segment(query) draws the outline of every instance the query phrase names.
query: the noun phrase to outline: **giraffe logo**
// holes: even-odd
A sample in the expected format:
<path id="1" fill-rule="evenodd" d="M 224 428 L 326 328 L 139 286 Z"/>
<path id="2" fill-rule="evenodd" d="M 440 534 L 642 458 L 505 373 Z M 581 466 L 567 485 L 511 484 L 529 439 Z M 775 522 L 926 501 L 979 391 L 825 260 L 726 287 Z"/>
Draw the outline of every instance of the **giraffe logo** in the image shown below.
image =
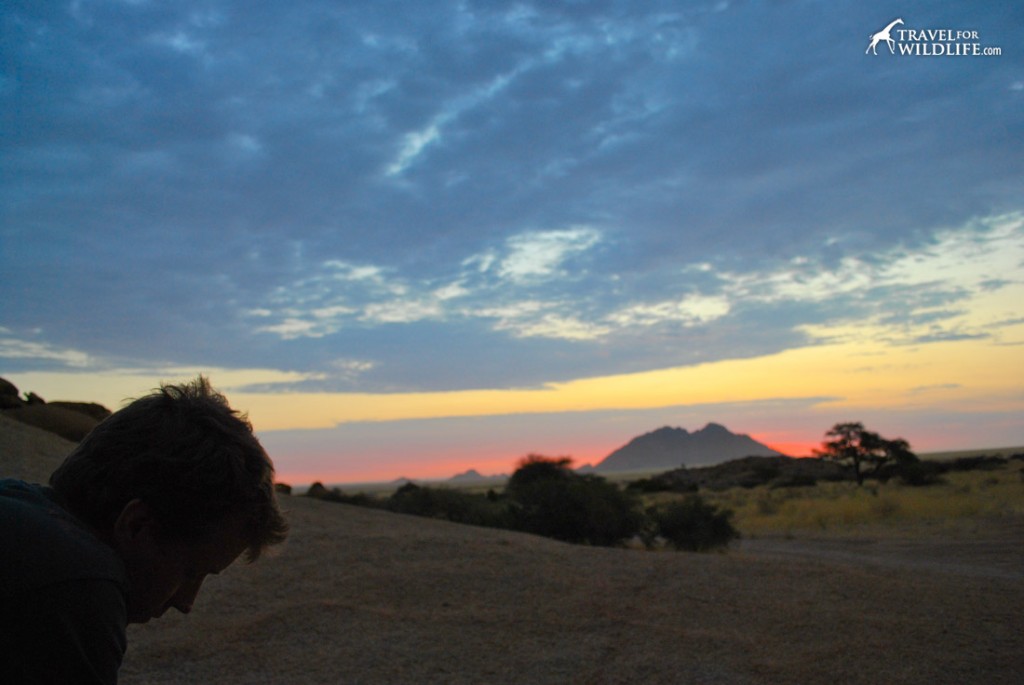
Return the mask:
<path id="1" fill-rule="evenodd" d="M 877 56 L 876 47 L 882 41 L 886 42 L 892 54 L 895 54 L 895 42 L 890 33 L 895 26 L 904 24 L 902 18 L 897 18 L 880 31 L 875 33 L 870 36 L 870 43 L 868 47 L 865 51 L 865 55 L 870 51 Z"/>

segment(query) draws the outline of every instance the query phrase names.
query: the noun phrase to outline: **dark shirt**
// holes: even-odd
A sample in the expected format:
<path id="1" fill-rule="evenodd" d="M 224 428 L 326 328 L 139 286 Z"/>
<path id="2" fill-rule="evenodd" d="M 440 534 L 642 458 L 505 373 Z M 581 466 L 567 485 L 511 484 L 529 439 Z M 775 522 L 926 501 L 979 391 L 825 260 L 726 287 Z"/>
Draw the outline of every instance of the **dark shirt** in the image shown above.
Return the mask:
<path id="1" fill-rule="evenodd" d="M 124 565 L 114 550 L 100 539 L 82 522 L 62 507 L 50 488 L 9 479 L 0 481 L 0 682 L 11 685 L 48 684 L 112 684 L 117 682 L 117 674 L 126 646 L 126 579 Z"/>

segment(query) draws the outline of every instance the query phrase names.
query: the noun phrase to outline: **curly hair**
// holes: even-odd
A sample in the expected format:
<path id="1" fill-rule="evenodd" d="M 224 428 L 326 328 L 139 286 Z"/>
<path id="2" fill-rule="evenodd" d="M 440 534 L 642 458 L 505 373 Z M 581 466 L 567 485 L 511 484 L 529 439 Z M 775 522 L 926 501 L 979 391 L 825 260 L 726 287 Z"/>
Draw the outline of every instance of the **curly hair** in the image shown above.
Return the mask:
<path id="1" fill-rule="evenodd" d="M 110 531 L 126 503 L 138 498 L 151 509 L 163 535 L 166 539 L 187 540 L 200 538 L 229 516 L 242 515 L 246 521 L 247 560 L 254 561 L 269 546 L 284 541 L 289 527 L 278 506 L 274 488 L 274 468 L 246 416 L 232 409 L 224 396 L 213 390 L 205 376 L 182 385 L 165 385 L 111 415 L 92 430 L 50 477 L 50 485 L 71 511 L 98 530 Z"/>

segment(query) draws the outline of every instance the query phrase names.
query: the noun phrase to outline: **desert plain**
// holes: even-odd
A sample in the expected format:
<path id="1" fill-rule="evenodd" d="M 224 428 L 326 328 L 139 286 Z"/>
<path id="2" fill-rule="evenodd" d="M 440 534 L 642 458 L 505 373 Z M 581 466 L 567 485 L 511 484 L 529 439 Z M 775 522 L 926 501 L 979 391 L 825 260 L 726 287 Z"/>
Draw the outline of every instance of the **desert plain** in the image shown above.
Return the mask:
<path id="1" fill-rule="evenodd" d="M 146 625 L 132 626 L 120 681 L 125 684 L 214 683 L 472 684 L 753 683 L 1020 683 L 1024 677 L 1024 518 L 1017 514 L 935 524 L 899 524 L 847 533 L 826 531 L 747 537 L 720 554 L 576 546 L 515 532 L 478 528 L 294 496 L 281 497 L 293 530 L 285 545 L 250 566 L 240 562 L 208 580 L 191 615 L 169 614 Z M 74 444 L 0 415 L 0 476 L 42 482 Z"/>

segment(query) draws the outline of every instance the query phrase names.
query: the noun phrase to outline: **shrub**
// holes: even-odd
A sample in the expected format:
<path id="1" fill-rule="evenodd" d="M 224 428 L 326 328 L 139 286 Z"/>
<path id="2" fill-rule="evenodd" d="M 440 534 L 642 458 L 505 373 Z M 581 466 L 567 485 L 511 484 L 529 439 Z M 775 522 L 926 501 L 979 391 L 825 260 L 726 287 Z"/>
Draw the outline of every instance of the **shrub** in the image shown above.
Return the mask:
<path id="1" fill-rule="evenodd" d="M 740 535 L 731 522 L 732 514 L 731 510 L 720 510 L 715 506 L 706 502 L 698 495 L 690 495 L 683 500 L 675 503 L 662 510 L 654 510 L 652 515 L 658 534 L 676 549 L 692 551 L 706 551 L 726 546 Z"/>
<path id="2" fill-rule="evenodd" d="M 597 475 L 579 475 L 569 469 L 569 459 L 548 459 L 531 454 L 512 476 L 507 487 L 511 524 L 515 529 L 574 543 L 610 546 L 620 544 L 641 532 L 645 521 L 635 497 Z"/>
<path id="3" fill-rule="evenodd" d="M 746 488 L 751 488 L 767 484 L 780 476 L 780 468 L 778 464 L 774 463 L 758 463 L 752 467 L 752 473 L 745 475 L 740 482 L 740 486 Z"/>
<path id="4" fill-rule="evenodd" d="M 509 479 L 506 488 L 507 493 L 513 497 L 520 493 L 527 492 L 530 488 L 538 483 L 559 482 L 567 482 L 577 475 L 570 468 L 572 460 L 568 457 L 550 458 L 532 454 L 520 461 L 519 466 Z"/>
<path id="5" fill-rule="evenodd" d="M 996 470 L 1008 463 L 1008 459 L 997 455 L 979 455 L 981 456 L 962 457 L 956 459 L 948 465 L 949 470 L 956 471 L 991 470 Z"/>
<path id="6" fill-rule="evenodd" d="M 329 490 L 320 482 L 314 482 L 306 492 L 306 496 L 320 500 L 368 507 L 373 507 L 377 506 L 377 502 L 368 496 L 362 493 L 358 493 L 354 495 L 348 495 L 336 487 Z"/>
<path id="7" fill-rule="evenodd" d="M 312 484 L 306 492 L 306 496 L 309 497 L 319 499 L 324 499 L 329 492 L 321 482 L 317 481 Z"/>
<path id="8" fill-rule="evenodd" d="M 669 492 L 673 490 L 673 486 L 668 480 L 661 478 L 645 478 L 627 483 L 627 490 L 648 494 L 663 492 Z"/>
<path id="9" fill-rule="evenodd" d="M 768 485 L 770 489 L 805 487 L 812 487 L 817 485 L 817 480 L 814 476 L 805 474 L 796 474 L 788 476 L 780 477 Z"/>
<path id="10" fill-rule="evenodd" d="M 939 475 L 944 470 L 933 462 L 916 461 L 898 465 L 897 474 L 903 484 L 911 486 L 923 486 L 936 485 L 945 482 Z"/>
<path id="11" fill-rule="evenodd" d="M 408 483 L 398 489 L 385 503 L 385 508 L 393 512 L 432 518 L 437 518 L 471 525 L 497 527 L 503 527 L 507 520 L 504 511 L 485 495 L 474 494 L 446 488 L 430 488 Z"/>

